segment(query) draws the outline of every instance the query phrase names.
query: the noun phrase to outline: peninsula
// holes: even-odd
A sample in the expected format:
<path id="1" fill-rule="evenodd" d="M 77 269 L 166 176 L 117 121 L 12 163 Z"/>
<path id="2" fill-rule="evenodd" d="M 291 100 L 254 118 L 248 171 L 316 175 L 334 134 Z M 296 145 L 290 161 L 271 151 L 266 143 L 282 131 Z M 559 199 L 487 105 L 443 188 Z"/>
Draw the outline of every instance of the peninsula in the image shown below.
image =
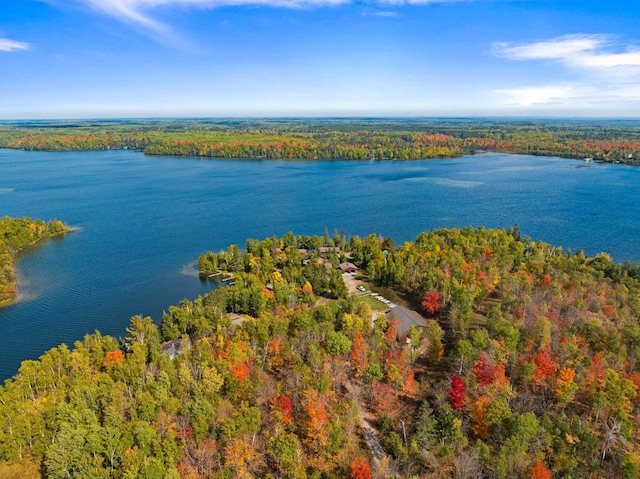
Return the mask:
<path id="1" fill-rule="evenodd" d="M 9 217 L 1 217 L 0 222 L 0 307 L 10 304 L 17 297 L 17 283 L 14 266 L 15 256 L 25 248 L 47 238 L 65 233 L 69 231 L 60 220 L 52 220 L 46 223 L 39 219 L 34 220 L 27 218 L 18 219 Z"/>

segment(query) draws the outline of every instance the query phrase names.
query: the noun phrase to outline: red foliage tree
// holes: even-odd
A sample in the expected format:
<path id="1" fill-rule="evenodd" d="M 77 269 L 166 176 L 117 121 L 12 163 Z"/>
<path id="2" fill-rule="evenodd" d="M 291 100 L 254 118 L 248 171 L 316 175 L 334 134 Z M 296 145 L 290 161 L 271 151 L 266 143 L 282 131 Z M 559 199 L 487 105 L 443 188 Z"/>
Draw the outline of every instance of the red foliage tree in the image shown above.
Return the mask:
<path id="1" fill-rule="evenodd" d="M 491 364 L 488 354 L 484 351 L 482 351 L 479 358 L 475 363 L 471 371 L 476 377 L 477 383 L 484 385 L 488 385 L 492 383 L 496 372 L 496 368 Z"/>
<path id="2" fill-rule="evenodd" d="M 369 463 L 367 459 L 361 456 L 356 456 L 352 462 L 351 467 L 349 478 L 352 479 L 372 479 L 371 471 Z"/>
<path id="3" fill-rule="evenodd" d="M 533 361 L 536 367 L 534 378 L 537 383 L 541 384 L 549 377 L 554 376 L 556 367 L 554 363 L 551 358 L 549 352 L 545 351 L 541 351 L 534 357 Z"/>
<path id="4" fill-rule="evenodd" d="M 291 401 L 289 397 L 284 395 L 280 395 L 273 400 L 273 404 L 276 410 L 280 413 L 282 418 L 281 420 L 283 424 L 290 424 L 293 419 L 293 409 Z"/>
<path id="5" fill-rule="evenodd" d="M 529 472 L 530 479 L 552 479 L 552 476 L 550 472 L 542 461 L 536 461 L 533 465 Z"/>
<path id="6" fill-rule="evenodd" d="M 425 292 L 424 297 L 422 303 L 421 303 L 426 312 L 432 315 L 439 311 L 440 307 L 440 303 L 442 296 L 440 292 L 436 290 L 432 289 Z"/>
<path id="7" fill-rule="evenodd" d="M 447 390 L 452 406 L 452 408 L 456 410 L 461 409 L 465 406 L 465 397 L 466 387 L 463 381 L 458 375 L 453 375 L 451 383 L 451 388 Z"/>

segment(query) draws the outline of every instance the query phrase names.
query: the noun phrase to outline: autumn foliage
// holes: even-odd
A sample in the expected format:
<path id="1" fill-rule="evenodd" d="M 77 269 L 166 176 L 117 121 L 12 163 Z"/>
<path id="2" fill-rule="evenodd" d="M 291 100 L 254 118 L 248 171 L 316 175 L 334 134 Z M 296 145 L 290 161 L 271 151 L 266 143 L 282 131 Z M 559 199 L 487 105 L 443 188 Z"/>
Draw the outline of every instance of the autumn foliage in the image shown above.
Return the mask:
<path id="1" fill-rule="evenodd" d="M 529 479 L 552 479 L 552 476 L 550 472 L 542 461 L 536 461 L 532 467 L 529 472 Z"/>
<path id="2" fill-rule="evenodd" d="M 239 381 L 240 381 L 244 380 L 248 373 L 249 373 L 250 369 L 248 365 L 244 363 L 239 363 L 234 366 L 233 371 L 234 378 Z"/>
<path id="3" fill-rule="evenodd" d="M 5 464 L 20 464 L 30 456 L 42 466 L 42 477 L 182 477 L 191 479 L 280 477 L 371 478 L 369 438 L 376 436 L 385 456 L 375 464 L 378 477 L 396 473 L 404 477 L 486 477 L 544 479 L 574 477 L 635 477 L 640 403 L 640 267 L 631 264 L 615 265 L 604 255 L 591 258 L 521 238 L 520 232 L 464 228 L 423 233 L 415 241 L 396 247 L 376 235 L 360 240 L 333 239 L 372 279 L 395 289 L 408 304 L 420 304 L 425 290 L 438 292 L 438 313 L 426 319 L 425 328 L 409 330 L 407 343 L 397 321 L 380 315 L 372 325 L 372 309 L 356 296 L 314 305 L 303 289 L 307 281 L 318 294 L 329 279 L 327 266 L 317 267 L 318 251 L 329 239 L 293 236 L 247 241 L 248 253 L 236 247 L 204 258 L 218 269 L 232 268 L 237 282 L 170 308 L 160 329 L 150 321 L 132 320 L 125 343 L 96 332 L 75 343 L 73 350 L 63 345 L 46 352 L 38 361 L 24 361 L 15 377 L 0 387 L 0 477 Z M 172 360 L 163 352 L 162 342 L 189 336 L 190 345 Z M 327 264 L 340 262 L 339 254 L 324 253 Z M 268 282 L 274 286 L 274 297 L 268 300 L 263 293 Z M 243 322 L 231 322 L 240 313 Z"/>
<path id="4" fill-rule="evenodd" d="M 369 463 L 367 459 L 361 456 L 358 456 L 352 461 L 350 470 L 349 479 L 371 479 L 371 471 Z"/>
<path id="5" fill-rule="evenodd" d="M 488 355 L 485 351 L 482 351 L 479 358 L 474 365 L 472 369 L 472 372 L 475 376 L 477 382 L 482 385 L 488 385 L 492 383 L 494 379 L 496 372 L 496 368 L 491 363 L 491 361 Z"/>
<path id="6" fill-rule="evenodd" d="M 103 366 L 106 367 L 110 366 L 114 364 L 120 364 L 124 362 L 125 358 L 123 352 L 120 350 L 111 351 L 106 353 L 105 358 L 103 362 Z"/>
<path id="7" fill-rule="evenodd" d="M 293 409 L 292 404 L 290 398 L 284 395 L 281 395 L 276 397 L 273 401 L 274 407 L 280 414 L 282 424 L 290 424 L 293 419 Z"/>
<path id="8" fill-rule="evenodd" d="M 421 304 L 426 312 L 432 315 L 440 310 L 440 303 L 442 296 L 440 292 L 432 289 L 425 292 L 423 300 Z"/>
<path id="9" fill-rule="evenodd" d="M 453 375 L 451 382 L 451 387 L 447 391 L 453 409 L 462 409 L 465 405 L 465 399 L 466 387 L 463 381 L 458 375 Z"/>

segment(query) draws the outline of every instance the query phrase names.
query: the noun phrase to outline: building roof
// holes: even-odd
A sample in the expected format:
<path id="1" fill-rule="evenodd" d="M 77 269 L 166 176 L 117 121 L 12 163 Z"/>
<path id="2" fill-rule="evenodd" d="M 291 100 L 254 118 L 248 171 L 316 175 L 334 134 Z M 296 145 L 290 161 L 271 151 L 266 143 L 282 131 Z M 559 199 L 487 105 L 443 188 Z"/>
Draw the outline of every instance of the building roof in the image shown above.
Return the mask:
<path id="1" fill-rule="evenodd" d="M 415 311 L 403 306 L 396 306 L 389 311 L 389 316 L 392 312 L 399 321 L 398 330 L 399 337 L 405 336 L 411 326 L 418 328 L 426 328 L 427 323 L 425 318 Z"/>
<path id="2" fill-rule="evenodd" d="M 340 264 L 339 267 L 342 271 L 357 271 L 357 266 L 350 262 L 344 262 Z"/>
<path id="3" fill-rule="evenodd" d="M 189 339 L 178 338 L 163 344 L 161 347 L 163 353 L 171 359 L 175 359 L 174 358 L 190 348 L 191 344 Z"/>

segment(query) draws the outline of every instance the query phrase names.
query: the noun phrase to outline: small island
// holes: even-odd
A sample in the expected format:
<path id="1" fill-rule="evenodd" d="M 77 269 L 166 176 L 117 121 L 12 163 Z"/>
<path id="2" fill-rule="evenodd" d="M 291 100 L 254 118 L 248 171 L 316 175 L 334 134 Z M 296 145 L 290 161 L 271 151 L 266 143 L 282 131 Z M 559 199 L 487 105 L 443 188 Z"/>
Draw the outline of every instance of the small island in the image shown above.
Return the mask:
<path id="1" fill-rule="evenodd" d="M 638 440 L 640 401 L 640 266 L 630 263 L 616 264 L 605 253 L 590 257 L 524 237 L 515 226 L 509 230 L 455 229 L 421 233 L 414 241 L 396 245 L 392 238 L 335 235 L 270 237 L 201 256 L 198 263 L 204 277 L 220 283 L 220 287 L 192 301 L 185 299 L 165 312 L 158 326 L 149 317 L 133 316 L 122 340 L 94 332 L 70 347 L 62 344 L 35 360 L 24 361 L 16 375 L 0 389 L 0 477 L 61 478 L 67 477 L 180 479 L 275 478 L 317 479 L 426 478 L 637 478 L 640 471 Z"/>
<path id="2" fill-rule="evenodd" d="M 52 220 L 46 223 L 40 219 L 1 217 L 0 222 L 0 307 L 8 305 L 17 298 L 17 282 L 14 265 L 16 255 L 27 247 L 47 238 L 63 234 L 69 231 L 60 220 Z"/>

